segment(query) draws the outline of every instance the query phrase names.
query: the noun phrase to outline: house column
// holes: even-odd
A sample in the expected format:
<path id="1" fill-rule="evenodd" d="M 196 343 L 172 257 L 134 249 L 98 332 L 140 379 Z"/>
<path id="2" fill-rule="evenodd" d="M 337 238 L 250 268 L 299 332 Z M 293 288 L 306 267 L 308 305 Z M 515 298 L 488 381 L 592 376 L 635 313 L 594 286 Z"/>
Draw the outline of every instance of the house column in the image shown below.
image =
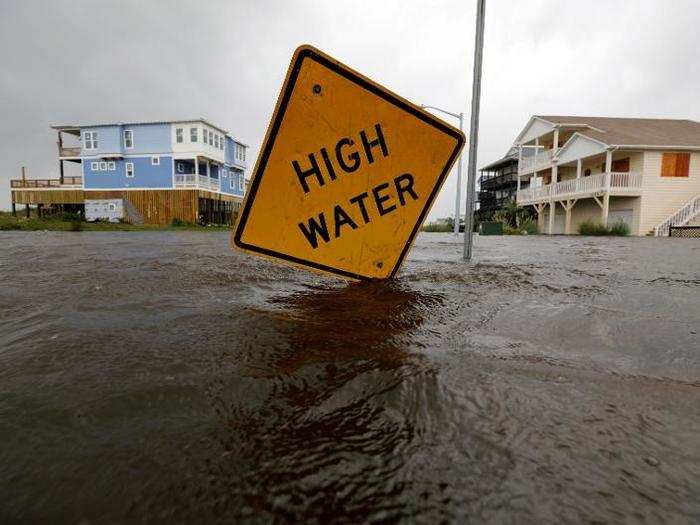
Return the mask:
<path id="1" fill-rule="evenodd" d="M 16 204 L 13 199 L 12 206 L 12 214 L 15 218 L 17 216 L 16 209 Z"/>
<path id="2" fill-rule="evenodd" d="M 559 128 L 555 128 L 554 130 L 553 139 L 553 148 L 551 149 L 555 150 L 558 148 L 559 140 Z"/>
<path id="3" fill-rule="evenodd" d="M 612 154 L 612 150 L 607 150 L 606 153 L 605 169 L 604 182 L 604 191 L 601 222 L 604 226 L 607 226 L 609 213 L 610 187 L 611 180 Z"/>
<path id="4" fill-rule="evenodd" d="M 553 234 L 554 227 L 554 223 L 556 208 L 556 204 L 555 197 L 556 187 L 558 180 L 558 166 L 555 162 L 551 169 L 550 199 L 550 212 L 548 234 Z"/>
<path id="5" fill-rule="evenodd" d="M 576 178 L 579 179 L 581 178 L 582 172 L 582 159 L 579 158 L 577 161 L 577 167 Z"/>
<path id="6" fill-rule="evenodd" d="M 520 173 L 522 161 L 522 144 L 519 144 L 518 149 L 518 158 L 517 179 L 517 192 L 520 192 L 521 186 Z M 517 203 L 517 199 L 516 197 L 516 201 Z"/>
<path id="7" fill-rule="evenodd" d="M 576 199 L 571 200 L 567 200 L 560 203 L 565 211 L 565 234 L 570 236 L 571 232 L 571 217 L 572 209 L 576 203 Z"/>
<path id="8" fill-rule="evenodd" d="M 537 214 L 537 221 L 538 233 L 544 233 L 544 211 L 548 203 L 540 203 L 534 205 L 535 210 Z"/>

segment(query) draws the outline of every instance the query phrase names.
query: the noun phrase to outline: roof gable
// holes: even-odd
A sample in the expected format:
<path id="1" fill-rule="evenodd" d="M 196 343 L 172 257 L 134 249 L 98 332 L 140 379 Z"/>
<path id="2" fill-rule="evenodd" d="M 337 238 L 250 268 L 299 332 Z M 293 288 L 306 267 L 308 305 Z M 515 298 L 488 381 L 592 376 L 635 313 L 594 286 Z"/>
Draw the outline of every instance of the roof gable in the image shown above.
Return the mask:
<path id="1" fill-rule="evenodd" d="M 605 152 L 608 147 L 608 145 L 598 140 L 589 137 L 576 131 L 572 136 L 561 148 L 556 155 L 557 163 L 562 164 L 567 163 L 578 159 L 587 157 Z"/>
<path id="2" fill-rule="evenodd" d="M 545 118 L 537 116 L 532 116 L 525 127 L 515 139 L 515 144 L 528 142 L 533 139 L 548 133 L 554 129 L 554 123 L 547 121 Z"/>

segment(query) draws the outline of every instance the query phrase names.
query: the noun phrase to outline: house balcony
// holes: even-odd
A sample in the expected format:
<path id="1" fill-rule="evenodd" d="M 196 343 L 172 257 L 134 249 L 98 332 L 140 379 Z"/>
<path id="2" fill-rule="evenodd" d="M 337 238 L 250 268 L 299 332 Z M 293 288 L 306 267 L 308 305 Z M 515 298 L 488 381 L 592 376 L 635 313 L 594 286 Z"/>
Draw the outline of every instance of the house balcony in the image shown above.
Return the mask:
<path id="1" fill-rule="evenodd" d="M 80 157 L 81 153 L 81 147 L 65 147 L 58 143 L 59 158 L 75 158 Z"/>
<path id="2" fill-rule="evenodd" d="M 522 174 L 532 172 L 550 167 L 552 164 L 552 159 L 559 149 L 560 148 L 555 149 L 539 150 L 537 155 L 522 158 L 519 163 L 519 172 Z"/>
<path id="3" fill-rule="evenodd" d="M 608 172 L 586 177 L 567 180 L 534 188 L 521 189 L 517 194 L 517 204 L 522 205 L 529 205 L 556 200 L 564 200 L 596 197 L 607 193 L 616 196 L 637 196 L 641 194 L 642 178 L 640 173 L 614 172 Z"/>
<path id="4" fill-rule="evenodd" d="M 194 188 L 205 189 L 213 191 L 219 191 L 219 179 L 206 176 L 207 175 L 195 174 L 176 174 L 174 182 L 176 188 Z"/>
<path id="5" fill-rule="evenodd" d="M 10 181 L 10 186 L 12 190 L 21 189 L 67 189 L 82 188 L 83 182 L 82 177 L 77 176 L 75 177 L 64 177 L 62 183 L 60 179 L 14 179 Z"/>
<path id="6" fill-rule="evenodd" d="M 491 177 L 486 176 L 482 176 L 479 181 L 481 190 L 494 190 L 509 186 L 517 185 L 517 177 L 516 173 L 508 173 L 506 174 L 502 174 Z"/>

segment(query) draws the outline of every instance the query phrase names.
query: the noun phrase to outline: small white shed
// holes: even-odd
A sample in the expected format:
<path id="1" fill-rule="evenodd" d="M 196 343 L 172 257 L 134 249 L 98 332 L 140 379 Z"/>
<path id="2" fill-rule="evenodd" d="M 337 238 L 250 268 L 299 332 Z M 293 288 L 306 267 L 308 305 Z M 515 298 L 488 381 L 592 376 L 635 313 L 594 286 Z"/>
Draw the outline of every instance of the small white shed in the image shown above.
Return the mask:
<path id="1" fill-rule="evenodd" d="M 122 199 L 97 199 L 89 200 L 85 199 L 85 217 L 87 221 L 105 220 L 111 222 L 118 222 L 119 220 L 124 218 L 124 207 Z"/>

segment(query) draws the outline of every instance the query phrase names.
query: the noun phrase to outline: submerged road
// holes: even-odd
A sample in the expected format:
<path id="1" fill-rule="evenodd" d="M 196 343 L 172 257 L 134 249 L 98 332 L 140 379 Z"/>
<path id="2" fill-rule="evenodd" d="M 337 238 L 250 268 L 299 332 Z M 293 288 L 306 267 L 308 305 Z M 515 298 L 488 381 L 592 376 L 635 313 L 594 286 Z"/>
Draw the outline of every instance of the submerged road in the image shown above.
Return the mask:
<path id="1" fill-rule="evenodd" d="M 461 262 L 462 240 L 449 234 L 422 234 L 395 282 L 351 285 L 230 251 L 227 234 L 190 232 L 1 232 L 0 261 L 0 522 L 249 521 L 455 521 L 532 523 L 641 521 L 700 522 L 700 241 L 695 239 L 498 237 L 477 238 L 473 267 Z"/>

